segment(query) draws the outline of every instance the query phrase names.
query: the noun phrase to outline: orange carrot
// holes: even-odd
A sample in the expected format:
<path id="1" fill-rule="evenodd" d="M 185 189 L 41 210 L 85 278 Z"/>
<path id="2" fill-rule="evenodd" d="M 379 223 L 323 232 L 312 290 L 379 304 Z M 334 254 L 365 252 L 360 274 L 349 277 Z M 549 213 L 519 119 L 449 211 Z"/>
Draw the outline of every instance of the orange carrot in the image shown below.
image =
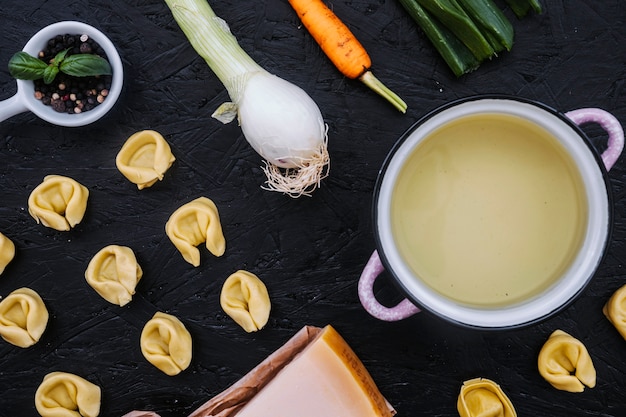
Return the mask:
<path id="1" fill-rule="evenodd" d="M 299 18 L 323 51 L 339 70 L 343 74 L 348 78 L 355 79 L 371 68 L 371 60 L 365 49 L 345 24 L 320 0 L 288 0 L 296 12 Z"/>
<path id="2" fill-rule="evenodd" d="M 346 25 L 320 0 L 288 0 L 303 24 L 327 56 L 342 74 L 351 79 L 359 79 L 369 87 L 392 103 L 397 109 L 404 113 L 407 107 L 404 101 L 375 78 L 370 70 L 371 60 L 366 50 Z"/>

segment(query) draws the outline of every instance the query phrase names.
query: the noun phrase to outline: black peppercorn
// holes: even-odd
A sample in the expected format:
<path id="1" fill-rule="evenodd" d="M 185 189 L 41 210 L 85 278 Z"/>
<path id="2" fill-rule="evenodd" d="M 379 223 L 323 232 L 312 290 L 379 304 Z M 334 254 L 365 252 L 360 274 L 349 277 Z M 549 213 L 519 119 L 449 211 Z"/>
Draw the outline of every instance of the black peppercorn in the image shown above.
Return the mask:
<path id="1" fill-rule="evenodd" d="M 57 99 L 53 99 L 51 102 L 51 105 L 54 110 L 58 112 L 63 112 L 66 110 L 65 103 L 61 100 Z"/>
<path id="2" fill-rule="evenodd" d="M 86 54 L 92 52 L 92 48 L 90 44 L 85 42 L 80 44 L 80 53 Z"/>
<path id="3" fill-rule="evenodd" d="M 34 80 L 36 95 L 44 105 L 50 105 L 58 112 L 78 113 L 91 110 L 100 104 L 106 96 L 102 91 L 110 89 L 112 81 L 112 76 L 105 76 L 73 77 L 63 73 L 59 73 L 52 84 L 46 85 L 42 79 Z M 74 35 L 66 34 L 57 36 L 49 40 L 44 48 L 38 55 L 44 62 L 50 62 L 58 52 L 69 48 L 67 56 L 79 53 L 96 53 L 107 60 L 106 54 L 97 42 L 85 35 L 78 34 Z M 77 101 L 84 101 L 81 107 Z M 91 98 L 88 105 L 87 98 Z M 100 101 L 96 98 L 101 95 Z"/>

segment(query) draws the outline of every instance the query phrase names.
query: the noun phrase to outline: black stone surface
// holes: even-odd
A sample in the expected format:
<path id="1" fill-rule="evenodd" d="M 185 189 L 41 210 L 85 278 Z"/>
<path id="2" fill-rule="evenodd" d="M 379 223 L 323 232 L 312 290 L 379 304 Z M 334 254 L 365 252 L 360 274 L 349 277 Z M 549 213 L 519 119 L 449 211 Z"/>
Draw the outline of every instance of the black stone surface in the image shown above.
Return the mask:
<path id="1" fill-rule="evenodd" d="M 520 416 L 620 417 L 626 415 L 626 342 L 600 312 L 605 302 L 626 280 L 625 164 L 622 157 L 610 173 L 615 213 L 612 239 L 604 261 L 580 298 L 559 315 L 527 328 L 494 333 L 460 328 L 424 312 L 399 323 L 378 322 L 361 308 L 356 291 L 357 278 L 374 247 L 370 206 L 378 170 L 395 140 L 426 112 L 455 99 L 481 93 L 509 94 L 540 101 L 562 111 L 585 107 L 602 107 L 626 123 L 626 4 L 622 1 L 542 0 L 545 12 L 519 21 L 506 9 L 516 28 L 514 49 L 457 80 L 396 0 L 332 1 L 335 12 L 350 26 L 372 57 L 374 74 L 409 103 L 405 116 L 357 81 L 343 78 L 319 49 L 285 0 L 211 2 L 216 12 L 228 22 L 244 49 L 268 70 L 304 88 L 318 103 L 330 130 L 331 175 L 311 198 L 294 199 L 262 190 L 261 160 L 244 139 L 237 124 L 223 125 L 209 116 L 228 96 L 222 85 L 186 40 L 163 1 L 151 0 L 2 0 L 0 14 L 0 99 L 10 98 L 17 89 L 4 64 L 39 29 L 58 20 L 77 20 L 92 24 L 108 35 L 118 48 L 126 69 L 124 94 L 115 109 L 102 120 L 85 128 L 57 128 L 27 112 L 0 123 L 0 231 L 16 242 L 17 256 L 0 278 L 0 296 L 27 285 L 41 294 L 50 312 L 50 323 L 39 344 L 24 350 L 0 340 L 0 416 L 35 416 L 34 393 L 46 372 L 64 371 L 78 374 L 102 387 L 102 416 L 119 416 L 133 409 L 154 410 L 164 417 L 184 416 L 238 379 L 305 325 L 334 325 L 359 355 L 400 416 L 457 416 L 456 400 L 462 381 L 479 376 L 496 380 L 509 395 Z M 211 198 L 218 206 L 227 243 L 226 255 L 218 259 L 203 250 L 201 267 L 195 268 L 185 262 L 165 235 L 164 224 L 175 208 L 201 195 Z M 585 342 L 597 370 L 597 387 L 578 394 L 556 391 L 538 374 L 536 360 L 540 347 L 554 329 L 563 329 Z M 69 175 L 88 187 L 91 193 L 85 219 L 73 230 L 63 234 L 36 224 L 27 211 L 28 194 L 48 174 Z M 90 257 L 108 243 L 131 246 L 145 272 L 133 301 L 122 309 L 103 300 L 87 284 L 83 275 Z M 192 333 L 194 360 L 184 373 L 170 378 L 145 361 L 139 349 L 139 335 L 144 324 L 158 310 L 178 316 Z M 124 141 L 136 130 L 157 129 L 169 142 L 177 159 L 162 182 L 140 192 L 116 170 L 114 159 Z M 219 292 L 226 277 L 239 268 L 254 272 L 266 283 L 273 303 L 270 321 L 264 330 L 248 335 L 219 308 Z M 388 278 L 378 288 L 379 297 L 389 304 L 402 298 Z M 605 145 L 605 134 L 597 127 L 584 127 L 600 151 Z"/>

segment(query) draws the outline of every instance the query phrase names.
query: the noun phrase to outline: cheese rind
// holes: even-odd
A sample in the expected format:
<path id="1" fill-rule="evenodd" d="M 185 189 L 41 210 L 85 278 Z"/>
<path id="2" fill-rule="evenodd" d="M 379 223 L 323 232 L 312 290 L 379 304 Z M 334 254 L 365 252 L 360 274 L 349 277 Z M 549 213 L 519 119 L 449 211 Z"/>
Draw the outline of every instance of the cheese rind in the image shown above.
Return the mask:
<path id="1" fill-rule="evenodd" d="M 235 415 L 239 417 L 289 417 L 293 416 L 304 417 L 352 417 L 386 417 L 394 415 L 386 401 L 376 386 L 371 376 L 357 356 L 340 335 L 330 326 L 326 326 L 317 338 L 287 365 Z"/>

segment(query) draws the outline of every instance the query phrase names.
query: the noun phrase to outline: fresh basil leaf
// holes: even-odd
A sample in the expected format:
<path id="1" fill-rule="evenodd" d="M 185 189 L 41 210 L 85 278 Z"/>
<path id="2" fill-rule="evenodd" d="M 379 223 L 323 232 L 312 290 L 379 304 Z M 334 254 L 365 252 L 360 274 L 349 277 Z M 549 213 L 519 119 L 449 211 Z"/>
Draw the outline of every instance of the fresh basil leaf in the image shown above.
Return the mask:
<path id="1" fill-rule="evenodd" d="M 33 57 L 27 53 L 22 51 L 13 55 L 9 62 L 8 67 L 10 74 L 13 78 L 25 80 L 34 80 L 43 78 L 44 71 L 48 66 L 45 62 L 37 58 Z"/>
<path id="2" fill-rule="evenodd" d="M 77 54 L 66 57 L 60 64 L 60 70 L 66 74 L 79 77 L 101 75 L 108 75 L 112 74 L 111 66 L 107 60 L 97 55 L 91 54 Z"/>
<path id="3" fill-rule="evenodd" d="M 45 84 L 51 84 L 54 80 L 59 71 L 58 67 L 54 65 L 50 65 L 46 67 L 44 71 L 43 78 Z"/>
<path id="4" fill-rule="evenodd" d="M 57 66 L 58 66 L 62 63 L 70 49 L 68 48 L 58 53 L 53 60 L 53 64 Z"/>

